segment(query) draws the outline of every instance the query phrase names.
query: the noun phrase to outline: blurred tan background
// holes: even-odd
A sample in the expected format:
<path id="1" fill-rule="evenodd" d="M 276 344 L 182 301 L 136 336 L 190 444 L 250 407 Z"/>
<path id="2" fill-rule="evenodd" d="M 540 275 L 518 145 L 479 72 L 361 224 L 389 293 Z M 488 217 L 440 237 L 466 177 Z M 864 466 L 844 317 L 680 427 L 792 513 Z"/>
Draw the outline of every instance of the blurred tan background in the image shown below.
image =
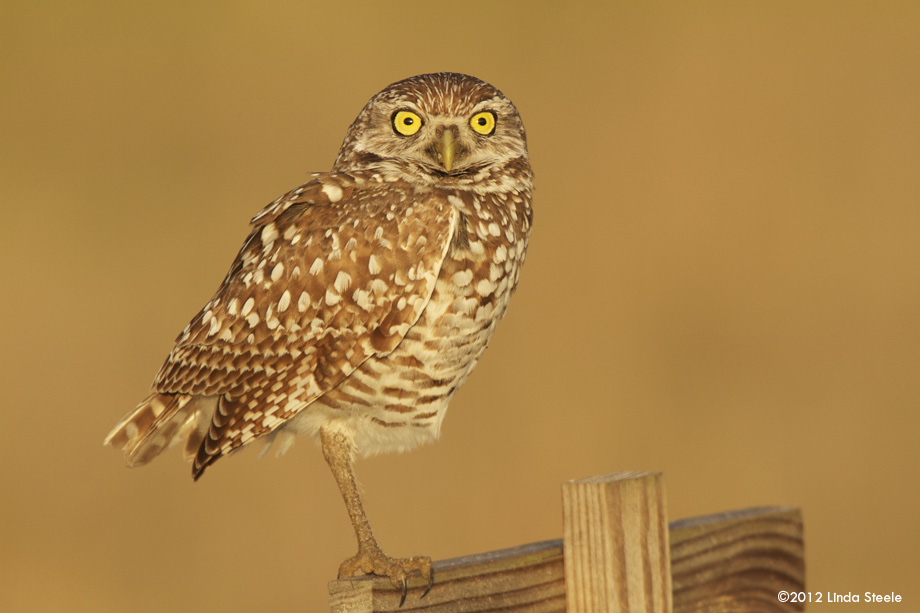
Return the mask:
<path id="1" fill-rule="evenodd" d="M 175 449 L 143 469 L 127 470 L 119 454 L 100 445 L 111 426 L 143 397 L 178 332 L 215 290 L 247 232 L 247 220 L 265 204 L 331 165 L 347 126 L 372 94 L 397 79 L 440 69 L 470 73 L 493 83 L 515 101 L 525 120 L 538 183 L 535 227 L 519 290 L 480 367 L 452 403 L 439 444 L 358 464 L 374 529 L 390 554 L 451 557 L 562 536 L 560 486 L 563 480 L 628 469 L 664 471 L 672 519 L 764 504 L 800 505 L 805 520 L 809 590 L 900 593 L 905 603 L 884 609 L 915 610 L 920 600 L 920 501 L 917 478 L 920 375 L 920 5 L 912 2 L 466 3 L 157 2 L 5 2 L 0 5 L 0 184 L 3 274 L 0 459 L 0 611 L 320 611 L 326 604 L 326 583 L 356 547 L 342 502 L 316 444 L 302 439 L 286 457 L 258 460 L 254 449 L 222 461 L 197 484 Z"/>

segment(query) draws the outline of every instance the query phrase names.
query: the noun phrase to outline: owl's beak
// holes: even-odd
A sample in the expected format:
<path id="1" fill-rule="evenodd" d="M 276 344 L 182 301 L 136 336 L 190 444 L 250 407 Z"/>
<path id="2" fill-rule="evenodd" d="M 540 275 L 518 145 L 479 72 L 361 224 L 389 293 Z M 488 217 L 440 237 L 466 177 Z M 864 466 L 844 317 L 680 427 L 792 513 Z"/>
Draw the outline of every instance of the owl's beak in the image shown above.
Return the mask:
<path id="1" fill-rule="evenodd" d="M 442 163 L 446 171 L 450 171 L 452 167 L 456 150 L 456 143 L 453 130 L 449 129 L 445 129 L 436 144 L 436 148 L 441 157 Z"/>

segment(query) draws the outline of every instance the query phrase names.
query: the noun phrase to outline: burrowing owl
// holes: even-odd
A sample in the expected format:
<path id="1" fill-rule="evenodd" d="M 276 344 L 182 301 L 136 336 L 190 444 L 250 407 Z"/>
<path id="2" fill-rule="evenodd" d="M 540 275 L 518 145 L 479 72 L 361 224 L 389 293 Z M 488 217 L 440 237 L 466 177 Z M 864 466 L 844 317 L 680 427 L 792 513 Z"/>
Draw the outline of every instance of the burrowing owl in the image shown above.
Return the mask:
<path id="1" fill-rule="evenodd" d="M 390 85 L 370 100 L 349 128 L 331 172 L 314 174 L 309 182 L 271 203 L 252 219 L 252 230 L 215 295 L 186 326 L 154 381 L 151 394 L 117 424 L 104 442 L 123 449 L 129 465 L 145 464 L 172 443 L 183 440 L 196 479 L 219 458 L 261 437 L 286 449 L 297 433 L 318 437 L 348 509 L 359 544 L 357 555 L 340 565 L 340 577 L 368 573 L 388 576 L 405 591 L 406 575 L 417 570 L 432 581 L 431 562 L 427 556 L 395 560 L 379 549 L 362 507 L 352 468 L 354 456 L 409 449 L 437 438 L 449 400 L 475 367 L 517 284 L 531 226 L 532 175 L 521 118 L 512 103 L 492 85 L 462 74 L 441 73 L 417 76 Z"/>

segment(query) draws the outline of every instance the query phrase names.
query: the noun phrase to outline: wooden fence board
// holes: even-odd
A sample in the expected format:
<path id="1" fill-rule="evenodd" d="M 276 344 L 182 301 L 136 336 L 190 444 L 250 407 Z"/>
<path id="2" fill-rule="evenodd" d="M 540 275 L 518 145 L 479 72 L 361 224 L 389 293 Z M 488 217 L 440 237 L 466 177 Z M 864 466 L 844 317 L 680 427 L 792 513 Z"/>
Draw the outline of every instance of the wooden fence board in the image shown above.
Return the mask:
<path id="1" fill-rule="evenodd" d="M 790 507 L 761 507 L 675 521 L 663 530 L 666 508 L 661 475 L 653 473 L 623 473 L 570 482 L 564 485 L 564 530 L 567 555 L 581 557 L 581 572 L 594 578 L 582 581 L 575 610 L 570 601 L 568 611 L 626 611 L 630 613 L 726 613 L 730 612 L 781 613 L 804 610 L 800 603 L 781 603 L 776 596 L 780 590 L 800 592 L 805 590 L 804 528 L 800 511 Z M 419 577 L 410 577 L 408 598 L 400 609 L 401 592 L 383 577 L 362 577 L 332 581 L 329 585 L 331 612 L 336 613 L 366 613 L 392 611 L 424 611 L 433 613 L 512 612 L 556 613 L 567 610 L 567 565 L 562 538 L 436 562 L 433 588 L 422 598 L 427 584 Z M 609 574 L 605 568 L 612 562 L 626 567 Z"/>

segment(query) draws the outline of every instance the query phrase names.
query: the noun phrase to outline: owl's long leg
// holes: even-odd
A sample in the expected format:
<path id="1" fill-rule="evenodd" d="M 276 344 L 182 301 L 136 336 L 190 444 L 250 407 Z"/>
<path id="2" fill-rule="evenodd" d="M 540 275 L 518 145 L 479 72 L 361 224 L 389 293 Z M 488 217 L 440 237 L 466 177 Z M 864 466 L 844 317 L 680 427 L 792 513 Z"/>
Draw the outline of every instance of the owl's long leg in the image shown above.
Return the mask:
<path id="1" fill-rule="evenodd" d="M 335 478 L 343 498 L 358 541 L 358 555 L 343 562 L 339 570 L 339 577 L 352 577 L 361 573 L 387 576 L 395 586 L 402 590 L 401 606 L 405 599 L 407 590 L 407 575 L 414 571 L 419 571 L 428 581 L 428 587 L 422 597 L 430 590 L 433 580 L 432 564 L 429 557 L 418 556 L 404 559 L 392 558 L 384 554 L 377 543 L 364 510 L 352 467 L 354 454 L 353 442 L 342 431 L 332 428 L 321 428 L 320 432 L 323 454 Z"/>

